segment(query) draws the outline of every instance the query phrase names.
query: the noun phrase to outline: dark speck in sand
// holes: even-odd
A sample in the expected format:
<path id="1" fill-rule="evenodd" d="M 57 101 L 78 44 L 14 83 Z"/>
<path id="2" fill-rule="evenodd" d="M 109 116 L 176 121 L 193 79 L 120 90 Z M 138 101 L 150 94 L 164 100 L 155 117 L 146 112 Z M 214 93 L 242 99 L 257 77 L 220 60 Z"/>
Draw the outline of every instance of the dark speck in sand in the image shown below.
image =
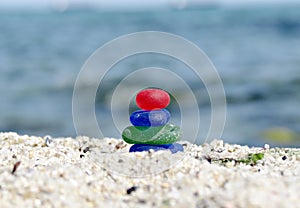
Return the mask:
<path id="1" fill-rule="evenodd" d="M 127 189 L 126 192 L 129 196 L 132 192 L 133 192 L 137 190 L 138 187 L 136 186 L 132 186 L 132 187 Z"/>
<path id="2" fill-rule="evenodd" d="M 53 141 L 52 137 L 47 135 L 46 137 L 45 135 L 45 144 L 48 148 L 50 146 Z"/>
<path id="3" fill-rule="evenodd" d="M 85 153 L 89 151 L 90 149 L 91 148 L 87 147 L 83 150 L 83 153 Z"/>
<path id="4" fill-rule="evenodd" d="M 13 167 L 13 169 L 11 173 L 14 174 L 21 163 L 21 161 L 19 161 L 15 163 Z"/>
<path id="5" fill-rule="evenodd" d="M 145 204 L 146 202 L 147 201 L 143 199 L 139 199 L 139 201 L 138 202 L 142 204 Z"/>

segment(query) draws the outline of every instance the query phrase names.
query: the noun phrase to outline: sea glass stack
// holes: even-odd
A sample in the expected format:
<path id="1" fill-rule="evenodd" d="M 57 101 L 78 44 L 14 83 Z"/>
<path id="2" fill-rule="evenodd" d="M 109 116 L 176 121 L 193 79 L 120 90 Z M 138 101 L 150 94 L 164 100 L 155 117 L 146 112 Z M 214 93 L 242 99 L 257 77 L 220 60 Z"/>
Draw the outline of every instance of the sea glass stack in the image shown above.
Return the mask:
<path id="1" fill-rule="evenodd" d="M 155 151 L 162 150 L 170 150 L 173 154 L 179 151 L 183 151 L 182 145 L 176 142 L 182 137 L 182 133 L 179 127 L 169 123 L 170 117 L 170 113 L 166 108 L 170 102 L 170 98 L 169 94 L 165 91 L 160 89 L 152 88 L 148 88 L 139 92 L 136 96 L 136 104 L 141 110 L 136 111 L 131 114 L 130 119 L 132 126 L 125 128 L 122 134 L 124 141 L 128 143 L 133 144 L 129 151 L 134 152 L 146 151 L 152 149 Z"/>

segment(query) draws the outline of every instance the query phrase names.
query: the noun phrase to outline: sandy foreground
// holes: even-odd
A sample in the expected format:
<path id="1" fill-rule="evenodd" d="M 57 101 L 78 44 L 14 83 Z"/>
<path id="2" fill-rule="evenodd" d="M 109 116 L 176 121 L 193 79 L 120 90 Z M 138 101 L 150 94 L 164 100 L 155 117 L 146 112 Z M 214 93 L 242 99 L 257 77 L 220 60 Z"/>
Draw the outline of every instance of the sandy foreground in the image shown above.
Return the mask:
<path id="1" fill-rule="evenodd" d="M 183 207 L 300 207 L 299 201 L 300 193 L 300 149 L 277 148 L 261 147 L 251 148 L 244 146 L 226 144 L 221 140 L 214 140 L 210 144 L 206 143 L 200 146 L 183 141 L 179 142 L 184 145 L 185 152 L 172 154 L 168 151 L 128 153 L 129 145 L 118 139 L 93 139 L 85 137 L 69 138 L 59 138 L 27 136 L 21 136 L 15 133 L 0 133 L 0 204 L 2 208 L 7 207 Z"/>

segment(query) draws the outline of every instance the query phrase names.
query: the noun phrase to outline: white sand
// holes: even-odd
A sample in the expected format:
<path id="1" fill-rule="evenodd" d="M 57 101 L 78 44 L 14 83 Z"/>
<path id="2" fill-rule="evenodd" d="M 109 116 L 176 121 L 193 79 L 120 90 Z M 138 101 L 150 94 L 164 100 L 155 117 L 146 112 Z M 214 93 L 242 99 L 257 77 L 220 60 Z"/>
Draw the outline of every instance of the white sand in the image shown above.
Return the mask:
<path id="1" fill-rule="evenodd" d="M 167 151 L 134 153 L 128 153 L 129 145 L 117 139 L 90 139 L 85 137 L 71 138 L 56 138 L 45 143 L 45 138 L 30 136 L 20 136 L 15 133 L 0 133 L 0 207 L 129 207 L 285 207 L 300 207 L 299 201 L 300 193 L 300 149 L 266 148 L 251 148 L 244 146 L 224 144 L 222 140 L 215 140 L 211 144 L 193 145 L 187 142 L 181 142 L 185 147 L 185 152 L 173 154 Z M 264 153 L 264 158 L 256 163 L 246 164 L 240 160 L 247 158 L 249 153 Z M 19 160 L 21 162 L 12 175 L 13 167 Z"/>

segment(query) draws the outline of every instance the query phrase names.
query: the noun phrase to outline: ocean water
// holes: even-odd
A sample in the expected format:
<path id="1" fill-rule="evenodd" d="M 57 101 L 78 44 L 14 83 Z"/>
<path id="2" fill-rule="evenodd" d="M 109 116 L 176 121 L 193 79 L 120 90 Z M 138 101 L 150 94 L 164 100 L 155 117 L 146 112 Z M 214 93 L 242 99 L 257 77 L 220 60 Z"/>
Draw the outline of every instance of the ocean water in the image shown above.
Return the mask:
<path id="1" fill-rule="evenodd" d="M 282 146 L 300 146 L 300 109 L 300 6 L 293 6 L 237 8 L 214 8 L 178 10 L 169 9 L 153 11 L 134 12 L 83 10 L 77 9 L 63 12 L 47 11 L 0 11 L 0 18 L 0 101 L 0 131 L 15 131 L 21 134 L 64 136 L 76 136 L 72 118 L 72 96 L 74 84 L 78 73 L 87 59 L 94 51 L 105 43 L 119 36 L 140 31 L 162 31 L 182 36 L 199 46 L 208 56 L 214 64 L 222 79 L 226 94 L 227 104 L 227 116 L 225 128 L 222 137 L 227 142 L 254 145 L 262 145 L 266 143 Z M 121 61 L 108 76 L 97 94 L 95 106 L 99 123 L 105 136 L 120 137 L 120 133 L 113 124 L 109 109 L 111 95 L 117 83 L 132 70 L 153 65 L 168 68 L 179 69 L 183 67 L 182 63 L 155 54 L 143 56 L 137 56 Z M 202 126 L 208 126 L 211 107 L 202 82 L 194 80 L 192 73 L 185 75 L 193 90 L 204 92 L 199 99 L 199 108 L 203 117 Z M 297 136 L 286 143 L 266 139 L 263 132 L 279 127 Z M 175 104 L 171 111 L 179 111 Z M 198 137 L 205 136 L 204 129 Z M 165 76 L 156 78 L 166 80 Z M 120 107 L 123 99 L 119 99 Z"/>

